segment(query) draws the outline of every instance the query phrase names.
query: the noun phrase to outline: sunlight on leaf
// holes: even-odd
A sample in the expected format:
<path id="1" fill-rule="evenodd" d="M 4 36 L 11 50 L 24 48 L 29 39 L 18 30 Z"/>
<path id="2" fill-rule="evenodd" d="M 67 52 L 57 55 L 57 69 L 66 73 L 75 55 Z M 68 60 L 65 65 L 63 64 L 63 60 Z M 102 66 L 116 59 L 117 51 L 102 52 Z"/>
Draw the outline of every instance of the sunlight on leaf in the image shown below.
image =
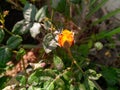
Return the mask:
<path id="1" fill-rule="evenodd" d="M 49 53 L 57 47 L 57 43 L 55 39 L 55 36 L 51 33 L 49 33 L 44 37 L 43 42 L 43 46 L 46 53 Z"/>
<path id="2" fill-rule="evenodd" d="M 62 70 L 64 68 L 64 64 L 61 58 L 55 55 L 54 54 L 53 61 L 55 66 L 58 70 Z"/>
<path id="3" fill-rule="evenodd" d="M 24 18 L 27 22 L 34 21 L 35 20 L 35 16 L 37 11 L 37 8 L 33 5 L 29 3 L 26 3 L 26 4 L 23 11 Z"/>
<path id="4" fill-rule="evenodd" d="M 38 12 L 36 13 L 35 18 L 36 21 L 41 22 L 46 16 L 47 18 L 47 6 L 42 6 L 44 7 L 40 8 Z"/>
<path id="5" fill-rule="evenodd" d="M 30 33 L 33 38 L 35 38 L 40 32 L 41 25 L 38 23 L 34 23 L 32 27 L 30 29 Z"/>
<path id="6" fill-rule="evenodd" d="M 28 33 L 29 29 L 32 27 L 33 23 L 29 23 L 24 20 L 20 20 L 22 21 L 18 21 L 14 26 L 12 30 L 13 33 L 16 34 L 22 35 Z"/>

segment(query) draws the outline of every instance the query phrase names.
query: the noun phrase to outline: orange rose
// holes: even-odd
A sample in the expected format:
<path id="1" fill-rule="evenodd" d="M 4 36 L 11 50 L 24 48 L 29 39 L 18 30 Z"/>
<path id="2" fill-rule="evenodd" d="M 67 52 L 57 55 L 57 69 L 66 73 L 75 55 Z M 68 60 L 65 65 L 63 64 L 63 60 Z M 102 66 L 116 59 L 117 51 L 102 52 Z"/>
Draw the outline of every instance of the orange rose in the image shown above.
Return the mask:
<path id="1" fill-rule="evenodd" d="M 61 34 L 58 35 L 58 42 L 61 48 L 62 47 L 67 48 L 71 47 L 72 44 L 73 46 L 74 40 L 74 33 L 66 29 L 64 30 L 63 30 Z"/>

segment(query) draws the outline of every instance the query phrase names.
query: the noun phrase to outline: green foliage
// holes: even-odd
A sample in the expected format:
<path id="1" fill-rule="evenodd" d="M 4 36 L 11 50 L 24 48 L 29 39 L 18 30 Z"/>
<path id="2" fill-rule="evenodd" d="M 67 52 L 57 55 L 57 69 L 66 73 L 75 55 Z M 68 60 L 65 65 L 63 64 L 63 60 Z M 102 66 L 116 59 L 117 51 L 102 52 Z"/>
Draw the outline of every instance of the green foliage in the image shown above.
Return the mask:
<path id="1" fill-rule="evenodd" d="M 18 35 L 13 35 L 15 36 L 11 36 L 7 41 L 7 43 L 6 43 L 8 48 L 14 49 L 18 48 L 19 44 L 20 45 L 22 41 L 22 37 Z"/>
<path id="2" fill-rule="evenodd" d="M 40 32 L 41 25 L 38 23 L 34 23 L 30 30 L 30 33 L 33 38 L 35 38 Z"/>
<path id="3" fill-rule="evenodd" d="M 34 21 L 35 20 L 34 16 L 35 17 L 37 10 L 37 8 L 33 5 L 29 3 L 25 4 L 25 6 L 23 10 L 23 15 L 26 22 Z"/>
<path id="4" fill-rule="evenodd" d="M 25 56 L 26 51 L 22 48 L 21 47 L 17 53 L 16 58 L 18 60 L 20 60 L 23 56 L 24 54 Z"/>
<path id="5" fill-rule="evenodd" d="M 85 72 L 90 76 L 88 76 L 90 80 L 97 80 L 103 75 L 99 74 L 96 74 L 98 73 L 94 70 L 90 69 L 87 71 Z"/>
<path id="6" fill-rule="evenodd" d="M 19 0 L 21 3 L 25 5 L 27 2 L 27 0 Z"/>
<path id="7" fill-rule="evenodd" d="M 40 22 L 45 18 L 47 17 L 47 6 L 43 6 L 40 10 L 39 8 L 39 11 L 36 13 L 35 18 L 36 21 Z"/>
<path id="8" fill-rule="evenodd" d="M 66 0 L 51 0 L 51 6 L 53 9 L 62 13 L 65 11 L 66 4 Z"/>
<path id="9" fill-rule="evenodd" d="M 102 70 L 102 74 L 105 79 L 106 80 L 108 85 L 113 86 L 118 82 L 117 73 L 115 69 L 113 68 L 105 68 Z"/>
<path id="10" fill-rule="evenodd" d="M 30 28 L 32 27 L 33 23 L 26 23 L 26 21 L 24 20 L 20 20 L 22 21 L 18 21 L 14 26 L 12 30 L 12 33 L 22 35 L 28 33 Z"/>
<path id="11" fill-rule="evenodd" d="M 53 60 L 55 67 L 59 70 L 63 70 L 64 68 L 64 64 L 60 57 L 59 57 L 55 55 L 54 54 Z"/>
<path id="12" fill-rule="evenodd" d="M 87 18 L 89 18 L 97 11 L 109 0 L 101 0 L 101 2 L 97 4 L 95 8 L 90 11 L 87 16 Z"/>
<path id="13" fill-rule="evenodd" d="M 109 31 L 103 31 L 96 35 L 96 40 L 99 40 L 105 38 L 110 37 L 120 32 L 120 27 L 118 27 L 114 29 Z"/>
<path id="14" fill-rule="evenodd" d="M 46 53 L 49 53 L 50 52 L 57 47 L 57 43 L 55 39 L 55 37 L 52 33 L 48 33 L 43 39 L 43 46 Z"/>
<path id="15" fill-rule="evenodd" d="M 12 56 L 12 50 L 11 52 L 10 48 L 4 47 L 0 47 L 0 67 L 5 67 L 7 62 L 10 61 L 10 60 Z"/>
<path id="16" fill-rule="evenodd" d="M 82 0 L 70 0 L 72 3 L 79 4 L 81 1 Z"/>
<path id="17" fill-rule="evenodd" d="M 113 35 L 120 33 L 120 27 L 117 27 L 111 30 L 105 30 L 101 31 L 100 24 L 111 17 L 120 12 L 120 9 L 117 9 L 99 18 L 95 15 L 108 0 L 100 0 L 98 3 L 98 0 L 48 0 L 49 5 L 39 6 L 42 8 L 36 8 L 37 4 L 34 2 L 39 2 L 39 0 L 35 0 L 31 1 L 31 3 L 26 0 L 19 0 L 24 7 L 22 8 L 23 13 L 23 20 L 18 21 L 13 27 L 12 31 L 5 29 L 5 17 L 4 12 L 0 13 L 0 73 L 2 73 L 0 76 L 1 84 L 0 90 L 6 87 L 8 79 L 5 74 L 8 69 L 7 62 L 17 60 L 23 60 L 21 61 L 15 61 L 19 63 L 17 65 L 21 64 L 23 68 L 19 72 L 21 73 L 15 76 L 19 84 L 16 84 L 13 90 L 71 90 L 101 90 L 105 87 L 100 86 L 98 81 L 102 78 L 107 82 L 104 82 L 106 85 L 106 90 L 118 90 L 120 83 L 120 70 L 116 68 L 111 67 L 107 67 L 98 63 L 94 62 L 100 59 L 96 55 L 103 50 L 104 50 L 106 43 L 102 43 L 102 40 L 108 38 L 112 38 Z M 72 44 L 73 45 L 69 45 L 69 37 L 61 38 L 64 36 L 61 32 L 67 29 L 70 29 L 70 32 L 74 33 L 74 40 Z M 29 45 L 24 45 L 26 39 L 31 41 Z M 34 45 L 32 40 L 38 40 L 39 43 Z M 17 7 L 19 4 L 12 1 L 10 2 Z M 60 47 L 59 43 L 64 43 L 65 47 Z M 34 68 L 37 66 L 43 68 Z M 29 39 L 25 38 L 30 35 Z M 74 18 L 78 21 L 75 22 Z M 10 35 L 7 36 L 6 32 Z M 105 54 L 107 59 L 106 52 Z M 35 57 L 35 64 L 34 62 Z M 35 48 L 35 53 L 34 51 Z"/>
<path id="18" fill-rule="evenodd" d="M 0 77 L 0 82 L 1 80 L 0 85 L 0 89 L 4 88 L 6 84 L 7 80 L 8 82 L 8 77 L 6 76 L 2 76 L 4 77 Z"/>
<path id="19" fill-rule="evenodd" d="M 4 30 L 3 31 L 0 27 L 0 44 L 3 40 L 5 35 Z"/>
<path id="20" fill-rule="evenodd" d="M 26 84 L 26 77 L 22 75 L 18 75 L 16 78 L 16 80 L 18 80 L 20 84 L 20 86 L 25 86 Z"/>
<path id="21" fill-rule="evenodd" d="M 105 15 L 93 23 L 93 25 L 100 23 L 104 21 L 117 14 L 120 13 L 120 9 L 117 9 L 111 12 L 106 15 Z"/>

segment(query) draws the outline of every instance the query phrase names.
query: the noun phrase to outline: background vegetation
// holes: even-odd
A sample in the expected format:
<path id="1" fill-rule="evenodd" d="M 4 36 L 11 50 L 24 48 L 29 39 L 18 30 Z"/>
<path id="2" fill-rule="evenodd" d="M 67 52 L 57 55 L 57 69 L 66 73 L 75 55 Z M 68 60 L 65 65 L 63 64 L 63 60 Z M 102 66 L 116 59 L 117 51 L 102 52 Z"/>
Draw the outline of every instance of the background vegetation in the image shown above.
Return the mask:
<path id="1" fill-rule="evenodd" d="M 0 0 L 0 89 L 5 90 L 120 90 L 120 63 L 119 38 L 120 26 L 118 25 L 113 26 L 112 20 L 114 19 L 113 16 L 120 12 L 120 8 L 108 13 L 105 13 L 103 7 L 108 0 Z M 68 32 L 64 34 L 65 30 Z"/>

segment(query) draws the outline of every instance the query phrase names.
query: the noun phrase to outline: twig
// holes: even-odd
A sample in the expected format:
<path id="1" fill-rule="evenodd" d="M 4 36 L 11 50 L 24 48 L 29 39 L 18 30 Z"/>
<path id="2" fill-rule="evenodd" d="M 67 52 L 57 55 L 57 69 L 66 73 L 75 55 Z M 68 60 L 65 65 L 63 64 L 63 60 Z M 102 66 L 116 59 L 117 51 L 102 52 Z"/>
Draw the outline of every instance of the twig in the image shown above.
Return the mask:
<path id="1" fill-rule="evenodd" d="M 82 73 L 83 75 L 84 73 L 84 72 L 81 67 L 77 64 L 77 62 L 72 55 L 70 48 L 67 48 L 67 50 L 68 54 L 72 61 L 78 68 Z"/>

